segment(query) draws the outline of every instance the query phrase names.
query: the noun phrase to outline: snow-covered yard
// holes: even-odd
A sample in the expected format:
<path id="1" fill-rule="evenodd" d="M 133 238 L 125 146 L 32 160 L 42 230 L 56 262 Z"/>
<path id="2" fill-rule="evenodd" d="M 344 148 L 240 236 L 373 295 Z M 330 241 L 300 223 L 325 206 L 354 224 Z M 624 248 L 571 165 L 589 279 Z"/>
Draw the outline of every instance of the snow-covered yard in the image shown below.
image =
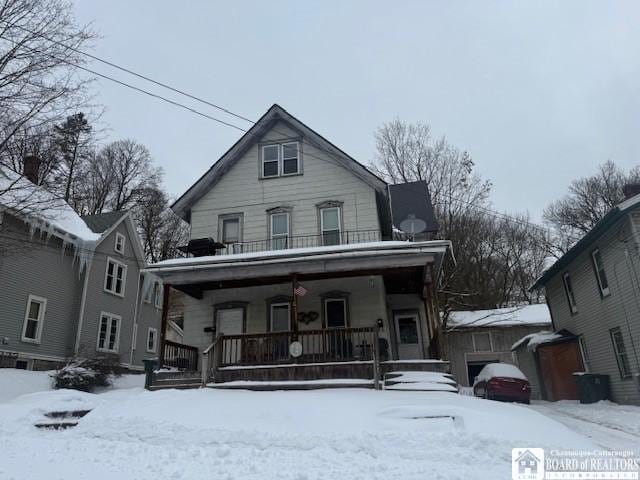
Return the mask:
<path id="1" fill-rule="evenodd" d="M 114 388 L 98 394 L 47 390 L 47 374 L 0 369 L 0 479 L 153 479 L 221 478 L 226 479 L 372 479 L 466 479 L 511 478 L 511 448 L 523 446 L 598 449 L 596 438 L 590 439 L 529 407 L 488 401 L 445 392 L 374 391 L 362 389 L 285 392 L 255 392 L 207 389 L 148 392 L 142 389 L 142 376 L 120 378 Z M 62 431 L 39 430 L 33 426 L 47 410 L 94 408 L 75 428 Z M 640 418 L 640 408 L 624 407 L 633 418 Z"/>

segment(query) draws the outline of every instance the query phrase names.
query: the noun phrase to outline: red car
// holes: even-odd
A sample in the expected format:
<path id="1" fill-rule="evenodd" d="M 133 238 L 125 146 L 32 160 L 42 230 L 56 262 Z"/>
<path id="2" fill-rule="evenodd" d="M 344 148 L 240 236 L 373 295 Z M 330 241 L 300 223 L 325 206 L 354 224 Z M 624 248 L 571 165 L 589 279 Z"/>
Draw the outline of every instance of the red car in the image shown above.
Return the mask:
<path id="1" fill-rule="evenodd" d="M 504 363 L 492 363 L 485 366 L 480 372 L 474 381 L 473 390 L 475 396 L 491 400 L 512 401 L 529 404 L 531 395 L 531 386 L 524 374 L 518 368 L 513 365 Z"/>

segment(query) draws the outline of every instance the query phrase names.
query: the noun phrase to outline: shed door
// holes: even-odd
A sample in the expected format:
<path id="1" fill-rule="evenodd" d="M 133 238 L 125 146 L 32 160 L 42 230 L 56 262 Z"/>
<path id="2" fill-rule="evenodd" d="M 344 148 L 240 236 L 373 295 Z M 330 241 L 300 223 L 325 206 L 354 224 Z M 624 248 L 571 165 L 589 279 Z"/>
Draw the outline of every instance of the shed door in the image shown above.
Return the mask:
<path id="1" fill-rule="evenodd" d="M 553 401 L 564 400 L 576 400 L 579 398 L 577 386 L 574 378 L 573 373 L 584 371 L 578 343 L 577 341 L 568 341 L 563 343 L 539 346 L 537 350 L 539 357 L 541 371 L 544 385 L 548 396 L 547 400 Z"/>

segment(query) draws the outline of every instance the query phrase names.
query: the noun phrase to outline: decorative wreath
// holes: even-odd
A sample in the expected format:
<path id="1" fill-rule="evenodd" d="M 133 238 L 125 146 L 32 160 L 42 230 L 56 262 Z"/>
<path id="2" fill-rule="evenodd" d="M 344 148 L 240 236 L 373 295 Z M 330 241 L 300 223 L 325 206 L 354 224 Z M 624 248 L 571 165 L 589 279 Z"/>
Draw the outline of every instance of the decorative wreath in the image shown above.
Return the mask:
<path id="1" fill-rule="evenodd" d="M 310 312 L 299 312 L 298 315 L 298 322 L 305 323 L 303 324 L 308 324 L 318 319 L 320 317 L 319 316 L 318 312 L 312 311 Z"/>

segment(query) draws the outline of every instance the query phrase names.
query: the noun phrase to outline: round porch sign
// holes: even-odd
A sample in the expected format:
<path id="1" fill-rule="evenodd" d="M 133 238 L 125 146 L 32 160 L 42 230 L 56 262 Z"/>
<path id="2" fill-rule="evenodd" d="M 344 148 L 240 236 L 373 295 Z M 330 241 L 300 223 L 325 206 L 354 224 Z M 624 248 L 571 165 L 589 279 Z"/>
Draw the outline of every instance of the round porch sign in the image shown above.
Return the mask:
<path id="1" fill-rule="evenodd" d="M 299 357 L 302 355 L 303 349 L 302 345 L 299 341 L 295 341 L 290 344 L 289 349 L 290 355 L 295 358 Z"/>

